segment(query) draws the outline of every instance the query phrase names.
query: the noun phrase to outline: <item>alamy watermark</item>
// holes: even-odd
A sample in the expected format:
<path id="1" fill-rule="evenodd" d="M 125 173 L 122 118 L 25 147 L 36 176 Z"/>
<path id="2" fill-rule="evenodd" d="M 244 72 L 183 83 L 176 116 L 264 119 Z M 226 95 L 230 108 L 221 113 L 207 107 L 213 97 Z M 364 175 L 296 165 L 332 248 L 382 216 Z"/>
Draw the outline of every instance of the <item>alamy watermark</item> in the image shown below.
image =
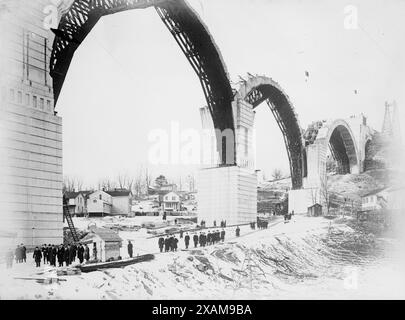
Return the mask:
<path id="1" fill-rule="evenodd" d="M 223 130 L 215 129 L 205 129 L 199 130 L 190 128 L 181 130 L 179 122 L 171 121 L 169 130 L 159 129 L 154 129 L 149 132 L 148 139 L 150 145 L 148 153 L 148 158 L 149 162 L 156 165 L 160 164 L 185 165 L 207 165 L 218 164 L 233 165 L 237 161 L 245 163 L 249 162 L 254 163 L 256 156 L 256 134 L 254 129 L 248 130 L 244 128 L 234 130 L 228 129 Z"/>
<path id="2" fill-rule="evenodd" d="M 358 28 L 358 8 L 354 5 L 348 5 L 344 7 L 344 18 L 343 25 L 346 30 L 357 30 Z"/>

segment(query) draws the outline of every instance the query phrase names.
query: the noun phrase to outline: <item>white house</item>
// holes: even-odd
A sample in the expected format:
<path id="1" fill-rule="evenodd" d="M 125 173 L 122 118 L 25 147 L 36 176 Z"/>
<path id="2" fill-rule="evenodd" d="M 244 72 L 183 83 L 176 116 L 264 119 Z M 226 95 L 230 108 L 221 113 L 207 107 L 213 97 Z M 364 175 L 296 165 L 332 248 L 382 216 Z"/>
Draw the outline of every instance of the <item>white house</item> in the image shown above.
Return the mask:
<path id="1" fill-rule="evenodd" d="M 80 191 L 78 192 L 66 192 L 64 195 L 68 202 L 68 208 L 71 215 L 78 216 L 82 216 L 86 214 L 87 212 L 87 196 L 92 192 L 86 191 Z"/>
<path id="2" fill-rule="evenodd" d="M 388 192 L 388 188 L 381 188 L 368 193 L 367 193 L 362 196 L 362 211 L 371 211 L 383 209 L 387 207 Z"/>
<path id="3" fill-rule="evenodd" d="M 169 192 L 163 196 L 163 200 L 162 202 L 164 211 L 176 211 L 180 210 L 180 206 L 181 202 L 180 201 L 180 197 L 177 193 L 173 192 Z"/>
<path id="4" fill-rule="evenodd" d="M 87 211 L 89 216 L 99 216 L 110 215 L 112 211 L 112 197 L 104 191 L 99 190 L 92 193 L 88 196 L 87 205 Z"/>
<path id="5" fill-rule="evenodd" d="M 98 260 L 104 262 L 110 260 L 117 260 L 120 255 L 120 249 L 122 244 L 122 240 L 119 236 L 118 233 L 109 229 L 99 228 L 91 228 L 90 231 L 80 242 L 89 246 L 91 256 L 91 260 Z M 95 248 L 97 250 L 92 250 Z"/>
<path id="6" fill-rule="evenodd" d="M 122 189 L 117 189 L 110 191 L 106 191 L 106 193 L 110 195 L 112 199 L 112 209 L 111 214 L 114 215 L 128 215 L 131 211 L 131 205 L 132 193 L 130 190 Z"/>

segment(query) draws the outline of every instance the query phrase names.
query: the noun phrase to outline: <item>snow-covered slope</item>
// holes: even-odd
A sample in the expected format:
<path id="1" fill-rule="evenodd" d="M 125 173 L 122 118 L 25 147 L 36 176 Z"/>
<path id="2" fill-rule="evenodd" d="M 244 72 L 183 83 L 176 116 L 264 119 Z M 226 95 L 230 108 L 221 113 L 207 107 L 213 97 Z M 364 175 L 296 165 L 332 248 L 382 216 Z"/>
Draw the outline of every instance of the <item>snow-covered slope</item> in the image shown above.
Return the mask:
<path id="1" fill-rule="evenodd" d="M 366 290 L 349 291 L 344 286 L 347 268 L 358 268 L 359 272 L 374 261 L 376 242 L 373 237 L 353 233 L 352 229 L 343 223 L 333 222 L 323 218 L 296 217 L 295 221 L 285 224 L 281 222 L 269 229 L 258 231 L 243 231 L 240 238 L 231 238 L 228 242 L 200 249 L 161 254 L 157 254 L 155 260 L 126 267 L 122 269 L 112 269 L 74 276 L 63 277 L 66 281 L 50 285 L 39 284 L 33 281 L 16 280 L 11 277 L 17 272 L 28 274 L 28 266 L 17 265 L 13 273 L 4 269 L 0 290 L 0 298 L 73 299 L 255 299 L 288 298 L 332 298 L 352 296 L 361 297 L 370 290 L 370 283 L 365 283 Z M 386 295 L 391 296 L 405 293 L 401 291 L 388 291 Z M 42 276 L 51 276 L 56 270 L 48 269 Z M 394 283 L 399 286 L 398 277 Z M 31 277 L 35 271 L 30 269 Z M 372 291 L 378 295 L 381 291 Z"/>

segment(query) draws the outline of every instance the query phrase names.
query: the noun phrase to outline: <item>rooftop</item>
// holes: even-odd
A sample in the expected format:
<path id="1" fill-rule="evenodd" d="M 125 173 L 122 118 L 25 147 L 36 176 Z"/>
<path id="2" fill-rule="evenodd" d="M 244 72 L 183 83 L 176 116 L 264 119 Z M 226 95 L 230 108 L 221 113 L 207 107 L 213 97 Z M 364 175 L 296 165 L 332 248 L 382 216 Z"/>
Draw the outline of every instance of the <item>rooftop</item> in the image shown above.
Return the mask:
<path id="1" fill-rule="evenodd" d="M 89 233 L 89 234 L 84 237 L 81 241 L 83 241 L 90 240 L 93 235 L 96 235 L 100 237 L 103 241 L 108 242 L 122 242 L 122 240 L 118 233 L 112 230 L 103 228 L 92 228 Z"/>
<path id="2" fill-rule="evenodd" d="M 108 194 L 113 197 L 118 197 L 129 196 L 131 195 L 131 191 L 126 189 L 115 189 L 117 190 L 104 191 Z"/>

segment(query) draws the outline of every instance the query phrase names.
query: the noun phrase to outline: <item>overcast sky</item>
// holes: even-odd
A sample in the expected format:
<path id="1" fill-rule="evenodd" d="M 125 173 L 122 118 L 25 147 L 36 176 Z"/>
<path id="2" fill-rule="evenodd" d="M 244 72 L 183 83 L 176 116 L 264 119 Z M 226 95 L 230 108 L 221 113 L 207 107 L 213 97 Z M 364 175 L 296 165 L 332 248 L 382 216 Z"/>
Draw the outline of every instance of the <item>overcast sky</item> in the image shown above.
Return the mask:
<path id="1" fill-rule="evenodd" d="M 330 1 L 318 0 L 296 1 L 268 0 L 194 0 L 189 1 L 201 16 L 221 51 L 231 79 L 236 83 L 239 74 L 246 78 L 246 72 L 269 76 L 279 83 L 292 100 L 303 129 L 314 120 L 333 118 L 346 118 L 354 114 L 365 113 L 371 125 L 377 130 L 381 129 L 385 101 L 396 100 L 402 117 L 405 103 L 405 44 L 405 1 Z M 148 153 L 152 143 L 148 141 L 148 134 L 155 129 L 170 130 L 171 121 L 179 123 L 181 129 L 201 128 L 199 108 L 207 105 L 197 77 L 178 46 L 154 10 L 150 8 L 143 10 L 133 10 L 102 18 L 76 53 L 56 108 L 63 119 L 64 175 L 82 178 L 87 186 L 95 185 L 99 179 L 123 173 L 135 174 L 140 166 L 149 167 L 154 176 L 162 173 L 175 180 L 197 170 L 197 166 L 165 165 L 158 166 L 148 163 Z M 263 104 L 257 108 L 255 128 L 257 132 L 257 168 L 265 171 L 268 177 L 274 168 L 280 168 L 287 173 L 289 166 L 281 133 L 267 106 Z M 358 29 L 348 29 L 344 27 L 346 5 L 355 5 L 358 15 Z M 305 75 L 305 71 L 309 71 L 309 79 Z"/>

